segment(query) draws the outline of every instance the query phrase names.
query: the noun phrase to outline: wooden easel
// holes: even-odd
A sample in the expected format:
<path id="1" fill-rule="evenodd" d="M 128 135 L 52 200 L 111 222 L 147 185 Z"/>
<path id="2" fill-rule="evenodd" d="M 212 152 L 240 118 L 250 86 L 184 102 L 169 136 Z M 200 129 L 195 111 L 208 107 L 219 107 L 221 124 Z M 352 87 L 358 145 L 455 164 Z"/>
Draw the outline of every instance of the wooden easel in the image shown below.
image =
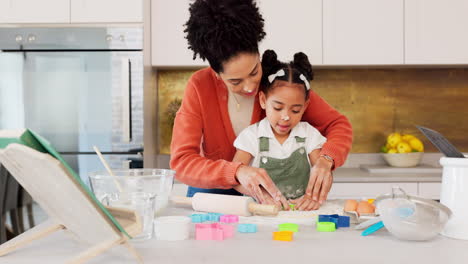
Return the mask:
<path id="1" fill-rule="evenodd" d="M 5 255 L 35 240 L 46 236 L 56 231 L 65 229 L 71 232 L 79 239 L 91 245 L 90 248 L 74 257 L 66 263 L 82 263 L 117 245 L 124 245 L 136 259 L 139 263 L 143 263 L 141 256 L 128 242 L 128 238 L 125 232 L 131 236 L 139 234 L 142 229 L 141 219 L 134 211 L 120 208 L 106 208 L 125 231 L 121 231 L 104 212 L 95 201 L 91 198 L 77 181 L 58 160 L 47 154 L 42 153 L 20 144 L 11 144 L 5 149 L 0 151 L 0 161 L 49 216 L 50 220 L 31 229 L 0 246 L 0 257 Z"/>

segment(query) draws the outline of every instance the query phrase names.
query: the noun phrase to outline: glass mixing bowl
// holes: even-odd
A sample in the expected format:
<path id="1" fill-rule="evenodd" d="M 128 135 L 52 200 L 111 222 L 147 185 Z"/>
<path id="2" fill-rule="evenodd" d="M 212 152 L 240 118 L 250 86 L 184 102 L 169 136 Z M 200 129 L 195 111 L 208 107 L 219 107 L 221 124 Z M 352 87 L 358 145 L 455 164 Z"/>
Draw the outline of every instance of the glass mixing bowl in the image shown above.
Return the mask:
<path id="1" fill-rule="evenodd" d="M 440 233 L 451 216 L 451 210 L 442 204 L 433 200 L 423 198 L 415 196 L 408 195 L 400 188 L 394 188 L 392 194 L 383 195 L 378 197 L 375 201 L 377 210 L 384 225 L 390 233 L 400 239 L 407 240 L 412 240 L 419 241 L 431 239 Z"/>
<path id="2" fill-rule="evenodd" d="M 167 206 L 173 186 L 175 171 L 164 169 L 121 169 L 117 170 L 113 170 L 115 177 L 110 175 L 107 171 L 94 172 L 89 174 L 91 188 L 99 201 L 106 197 L 113 196 L 123 193 L 147 193 L 156 197 L 155 206 L 155 211 L 156 215 L 160 214 Z"/>

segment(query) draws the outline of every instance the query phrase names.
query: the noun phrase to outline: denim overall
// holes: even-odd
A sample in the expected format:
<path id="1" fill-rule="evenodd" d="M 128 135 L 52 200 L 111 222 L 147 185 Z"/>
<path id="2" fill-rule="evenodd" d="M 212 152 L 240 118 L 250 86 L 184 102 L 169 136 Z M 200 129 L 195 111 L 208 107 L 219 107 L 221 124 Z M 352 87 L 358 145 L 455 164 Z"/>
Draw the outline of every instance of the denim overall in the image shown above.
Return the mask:
<path id="1" fill-rule="evenodd" d="M 268 156 L 269 148 L 269 138 L 265 137 L 259 137 L 260 162 L 259 167 L 265 169 L 273 181 L 285 197 L 287 199 L 295 199 L 304 195 L 307 187 L 310 175 L 310 167 L 305 146 L 305 138 L 303 138 L 296 136 L 295 139 L 297 143 L 302 143 L 302 146 L 295 150 L 289 157 L 282 159 L 273 158 Z"/>

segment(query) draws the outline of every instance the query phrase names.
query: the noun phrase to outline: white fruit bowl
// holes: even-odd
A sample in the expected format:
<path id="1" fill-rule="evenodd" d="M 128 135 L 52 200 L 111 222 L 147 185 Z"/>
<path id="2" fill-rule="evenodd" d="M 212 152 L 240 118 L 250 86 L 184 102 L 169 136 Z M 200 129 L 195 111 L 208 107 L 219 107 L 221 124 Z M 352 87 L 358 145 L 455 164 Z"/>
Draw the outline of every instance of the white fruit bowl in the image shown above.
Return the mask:
<path id="1" fill-rule="evenodd" d="M 382 153 L 382 155 L 384 159 L 388 164 L 389 165 L 395 167 L 414 167 L 418 165 L 421 161 L 423 154 L 423 152 L 413 152 L 409 153 Z"/>

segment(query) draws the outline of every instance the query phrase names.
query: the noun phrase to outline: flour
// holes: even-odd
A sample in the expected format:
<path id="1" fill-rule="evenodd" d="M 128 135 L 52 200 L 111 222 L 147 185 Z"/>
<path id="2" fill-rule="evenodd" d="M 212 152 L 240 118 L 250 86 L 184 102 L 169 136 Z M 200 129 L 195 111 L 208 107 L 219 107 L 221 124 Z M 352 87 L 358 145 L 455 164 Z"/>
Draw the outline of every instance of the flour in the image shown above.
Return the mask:
<path id="1" fill-rule="evenodd" d="M 277 216 L 273 217 L 269 216 L 253 216 L 247 217 L 239 216 L 239 223 L 251 223 L 261 225 L 268 225 L 275 226 L 281 223 L 285 223 L 285 222 L 311 226 L 315 225 L 316 220 L 318 215 L 325 215 L 336 214 L 343 215 L 344 200 L 327 200 L 318 210 L 310 211 L 280 211 Z"/>

